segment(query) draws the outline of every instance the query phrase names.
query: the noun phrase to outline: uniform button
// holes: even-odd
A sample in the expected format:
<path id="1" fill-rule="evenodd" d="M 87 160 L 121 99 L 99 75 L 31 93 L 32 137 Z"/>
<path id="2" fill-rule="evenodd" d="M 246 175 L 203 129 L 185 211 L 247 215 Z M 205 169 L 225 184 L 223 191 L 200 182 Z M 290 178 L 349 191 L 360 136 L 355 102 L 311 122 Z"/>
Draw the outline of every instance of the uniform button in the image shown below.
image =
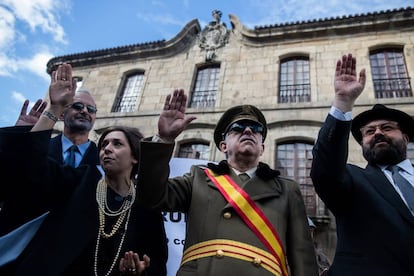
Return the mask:
<path id="1" fill-rule="evenodd" d="M 261 264 L 261 259 L 257 257 L 253 259 L 253 264 L 256 266 L 260 266 Z"/>
<path id="2" fill-rule="evenodd" d="M 230 212 L 225 212 L 223 215 L 224 218 L 226 219 L 230 219 L 232 216 Z"/>
<path id="3" fill-rule="evenodd" d="M 224 256 L 224 252 L 221 250 L 217 250 L 216 255 L 217 258 L 222 258 Z"/>

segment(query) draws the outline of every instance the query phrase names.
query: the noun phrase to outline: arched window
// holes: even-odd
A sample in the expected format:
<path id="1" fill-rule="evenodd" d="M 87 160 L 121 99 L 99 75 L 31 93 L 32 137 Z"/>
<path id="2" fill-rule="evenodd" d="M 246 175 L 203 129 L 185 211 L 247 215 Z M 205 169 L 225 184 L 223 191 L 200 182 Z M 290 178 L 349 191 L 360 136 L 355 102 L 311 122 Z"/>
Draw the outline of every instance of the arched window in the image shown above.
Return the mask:
<path id="1" fill-rule="evenodd" d="M 405 60 L 402 48 L 386 48 L 384 49 L 379 49 L 370 52 L 370 61 L 375 94 L 375 98 L 388 98 L 411 97 L 413 96 L 409 77 L 407 72 Z"/>
<path id="2" fill-rule="evenodd" d="M 179 149 L 177 156 L 177 157 L 186 158 L 198 159 L 209 160 L 210 156 L 210 150 L 209 145 L 208 143 L 192 142 L 190 143 L 186 143 L 180 144 Z"/>
<path id="3" fill-rule="evenodd" d="M 280 66 L 279 89 L 278 99 L 278 103 L 310 102 L 311 98 L 310 83 L 309 61 L 309 57 L 297 56 L 295 57 L 291 57 L 281 60 Z"/>
<path id="4" fill-rule="evenodd" d="M 411 163 L 414 164 L 414 143 L 412 142 L 410 142 L 407 147 L 407 158 L 410 159 Z"/>
<path id="5" fill-rule="evenodd" d="M 83 78 L 79 76 L 76 76 L 72 78 L 76 80 L 76 91 L 80 89 L 82 87 L 83 83 Z"/>
<path id="6" fill-rule="evenodd" d="M 197 74 L 193 90 L 191 94 L 191 100 L 189 106 L 195 108 L 215 107 L 218 88 L 219 75 L 220 71 L 220 64 L 212 64 L 214 65 L 204 66 L 197 69 Z"/>
<path id="7" fill-rule="evenodd" d="M 314 189 L 312 181 L 310 177 L 310 172 L 313 158 L 312 153 L 313 144 L 300 141 L 288 141 L 281 144 L 278 144 L 276 148 L 276 169 L 280 171 L 283 176 L 293 179 L 300 185 L 300 189 L 303 197 L 308 215 L 312 217 L 323 216 L 328 215 L 328 210 L 318 198 Z"/>
<path id="8" fill-rule="evenodd" d="M 137 100 L 139 95 L 142 91 L 144 74 L 143 72 L 136 72 L 132 74 L 130 74 L 126 77 L 123 83 L 123 87 L 120 92 L 116 99 L 113 107 L 112 112 L 132 112 L 136 111 L 137 105 Z"/>

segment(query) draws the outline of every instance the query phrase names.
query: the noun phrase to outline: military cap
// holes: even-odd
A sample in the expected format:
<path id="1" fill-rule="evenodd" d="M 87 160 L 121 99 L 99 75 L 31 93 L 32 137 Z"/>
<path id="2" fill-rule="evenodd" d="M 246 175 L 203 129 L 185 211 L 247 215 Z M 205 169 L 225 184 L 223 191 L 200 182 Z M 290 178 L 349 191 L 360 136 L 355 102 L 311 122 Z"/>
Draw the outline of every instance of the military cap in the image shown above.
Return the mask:
<path id="1" fill-rule="evenodd" d="M 235 106 L 231 108 L 224 112 L 222 116 L 219 120 L 214 131 L 214 140 L 218 149 L 220 143 L 224 138 L 225 133 L 229 125 L 239 121 L 244 121 L 246 120 L 256 122 L 261 124 L 264 128 L 262 136 L 263 136 L 263 141 L 265 140 L 267 132 L 267 125 L 266 120 L 262 112 L 256 107 L 252 105 L 238 105 L 240 106 Z"/>
<path id="2" fill-rule="evenodd" d="M 389 120 L 397 122 L 402 132 L 409 136 L 410 141 L 413 141 L 414 135 L 414 121 L 412 117 L 406 113 L 396 109 L 387 108 L 387 107 L 381 104 L 375 104 L 372 109 L 363 112 L 358 115 L 353 119 L 352 124 L 351 130 L 352 134 L 356 141 L 360 144 L 362 143 L 362 137 L 361 128 L 370 122 L 376 120 Z"/>

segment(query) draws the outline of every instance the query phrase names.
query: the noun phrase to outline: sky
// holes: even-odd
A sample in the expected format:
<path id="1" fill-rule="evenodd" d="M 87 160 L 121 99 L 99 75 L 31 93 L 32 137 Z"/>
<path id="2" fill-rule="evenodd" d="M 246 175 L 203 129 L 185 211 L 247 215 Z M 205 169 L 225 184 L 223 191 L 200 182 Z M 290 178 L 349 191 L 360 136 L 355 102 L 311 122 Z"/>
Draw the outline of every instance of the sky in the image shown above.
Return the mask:
<path id="1" fill-rule="evenodd" d="M 25 99 L 29 99 L 31 103 L 46 97 L 50 78 L 46 71 L 46 63 L 54 57 L 135 44 L 173 39 L 187 23 L 197 18 L 202 29 L 212 20 L 211 12 L 216 9 L 222 11 L 222 20 L 230 29 L 229 14 L 237 16 L 243 25 L 252 29 L 256 26 L 262 26 L 357 14 L 410 7 L 414 7 L 414 0 L 395 0 L 391 1 L 377 0 L 254 0 L 211 0 L 207 1 L 197 0 L 104 0 L 0 0 L 0 127 L 11 126 L 15 124 Z"/>

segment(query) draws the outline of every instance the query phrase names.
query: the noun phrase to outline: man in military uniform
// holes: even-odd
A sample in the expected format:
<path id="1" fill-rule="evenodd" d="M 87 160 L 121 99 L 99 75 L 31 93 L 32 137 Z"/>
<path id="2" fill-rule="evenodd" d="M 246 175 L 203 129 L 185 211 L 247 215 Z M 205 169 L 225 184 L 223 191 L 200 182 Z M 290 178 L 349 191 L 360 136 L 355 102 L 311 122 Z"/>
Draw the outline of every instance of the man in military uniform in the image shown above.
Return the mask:
<path id="1" fill-rule="evenodd" d="M 268 131 L 265 118 L 259 109 L 251 105 L 243 105 L 230 108 L 222 116 L 218 122 L 214 132 L 214 140 L 217 147 L 226 155 L 226 159 L 217 164 L 210 163 L 206 166 L 192 166 L 190 172 L 182 176 L 169 179 L 169 162 L 174 146 L 175 139 L 196 117 L 184 114 L 187 98 L 182 90 L 177 90 L 171 95 L 167 96 L 158 124 L 158 134 L 141 142 L 141 156 L 137 197 L 145 204 L 166 211 L 183 212 L 187 214 L 186 238 L 182 260 L 177 275 L 196 275 L 211 276 L 224 275 L 251 276 L 280 275 L 307 276 L 318 275 L 318 270 L 315 253 L 310 235 L 304 203 L 297 183 L 293 181 L 279 176 L 279 172 L 271 169 L 268 165 L 259 161 L 264 149 L 264 142 Z"/>

